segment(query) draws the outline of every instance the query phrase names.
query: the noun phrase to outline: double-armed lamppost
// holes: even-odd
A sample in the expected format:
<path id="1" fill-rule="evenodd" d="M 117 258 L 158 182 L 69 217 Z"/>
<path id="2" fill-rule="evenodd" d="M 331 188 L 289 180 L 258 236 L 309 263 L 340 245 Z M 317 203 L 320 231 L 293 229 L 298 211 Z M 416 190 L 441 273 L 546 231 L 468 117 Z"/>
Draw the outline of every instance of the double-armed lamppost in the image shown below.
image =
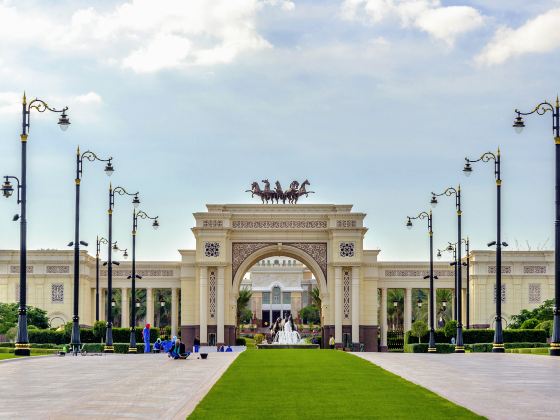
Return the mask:
<path id="1" fill-rule="evenodd" d="M 406 227 L 410 229 L 413 227 L 412 220 L 419 219 L 427 219 L 429 239 L 430 258 L 429 279 L 429 329 L 429 340 L 428 353 L 435 353 L 436 351 L 434 327 L 434 292 L 433 294 L 434 286 L 433 256 L 433 222 L 432 211 L 428 212 L 423 211 L 414 217 L 407 216 Z M 419 309 L 422 305 L 422 301 L 419 299 Z"/>
<path id="2" fill-rule="evenodd" d="M 555 302 L 553 310 L 553 331 L 550 346 L 550 355 L 555 356 L 560 356 L 560 311 L 559 307 L 560 301 L 560 102 L 557 95 L 555 106 L 546 101 L 539 104 L 530 112 L 524 113 L 516 109 L 517 116 L 513 125 L 517 133 L 521 133 L 525 125 L 522 116 L 533 114 L 543 115 L 549 111 L 552 115 L 552 126 L 555 145 L 555 242 L 555 295 L 554 293 Z"/>
<path id="3" fill-rule="evenodd" d="M 152 217 L 143 211 L 137 211 L 135 207 L 133 211 L 132 247 L 132 274 L 128 277 L 132 280 L 131 297 L 131 302 L 136 303 L 136 279 L 141 279 L 142 277 L 136 274 L 136 237 L 138 225 L 138 218 L 153 220 L 152 226 L 156 231 L 159 227 L 158 216 Z M 136 353 L 136 335 L 135 331 L 136 327 L 136 304 L 132 304 L 132 315 L 130 319 L 130 342 L 128 352 L 131 353 Z"/>
<path id="4" fill-rule="evenodd" d="M 457 188 L 449 187 L 440 194 L 432 193 L 430 204 L 434 207 L 438 204 L 437 197 L 442 196 L 455 196 L 455 201 L 457 216 L 457 232 L 458 236 L 457 243 L 457 262 L 461 262 L 461 218 L 462 214 L 461 209 L 461 190 L 459 185 Z M 465 353 L 463 342 L 461 304 L 460 294 L 456 305 L 457 311 L 457 333 L 455 351 L 457 353 Z M 462 276 L 461 263 L 457 264 L 456 288 L 460 293 L 462 286 Z"/>
<path id="5" fill-rule="evenodd" d="M 466 262 L 462 263 L 466 268 L 467 273 L 466 274 L 466 328 L 470 330 L 470 241 L 468 236 L 466 239 L 463 239 L 463 243 L 465 244 Z"/>
<path id="6" fill-rule="evenodd" d="M 501 156 L 499 148 L 496 153 L 488 152 L 481 155 L 478 159 L 472 160 L 467 157 L 465 159 L 465 165 L 463 171 L 466 176 L 470 176 L 472 169 L 471 163 L 475 163 L 480 161 L 485 162 L 493 161 L 494 165 L 494 172 L 496 184 L 497 204 L 496 240 L 488 243 L 488 246 L 496 246 L 496 306 L 495 329 L 493 347 L 492 351 L 501 353 L 505 352 L 503 338 L 501 308 L 502 272 L 502 246 L 507 246 L 507 243 L 501 241 L 501 187 L 502 183 L 501 174 Z M 467 320 L 467 325 L 470 323 Z M 467 287 L 467 293 L 469 292 Z"/>
<path id="7" fill-rule="evenodd" d="M 448 242 L 448 246 L 443 249 L 438 249 L 436 255 L 439 260 L 442 256 L 442 252 L 448 252 L 452 253 L 453 262 L 449 263 L 449 265 L 454 267 L 454 281 L 455 285 L 454 287 L 453 294 L 455 298 L 455 301 L 457 301 L 457 265 L 458 267 L 457 260 L 456 247 L 456 243 Z M 457 320 L 457 308 L 455 304 L 452 316 L 454 320 Z"/>
<path id="8" fill-rule="evenodd" d="M 79 240 L 80 193 L 81 180 L 83 173 L 83 164 L 84 160 L 106 162 L 105 173 L 110 177 L 114 171 L 112 164 L 112 158 L 104 159 L 99 158 L 94 152 L 88 151 L 81 153 L 79 146 L 77 150 L 76 163 L 75 194 L 75 237 L 74 242 L 70 242 L 67 246 L 74 246 L 74 283 L 73 322 L 71 340 L 71 346 L 74 354 L 78 354 L 77 353 L 81 344 L 80 336 L 79 315 L 79 245 L 88 246 L 87 242 Z"/>
<path id="9" fill-rule="evenodd" d="M 104 350 L 107 353 L 113 353 L 114 351 L 113 345 L 112 330 L 113 317 L 110 303 L 112 298 L 112 239 L 112 217 L 116 194 L 123 195 L 133 196 L 132 203 L 135 209 L 139 206 L 140 201 L 138 196 L 140 192 L 130 193 L 120 186 L 113 189 L 112 185 L 110 185 L 109 192 L 109 203 L 108 216 L 109 220 L 108 245 L 108 255 L 107 259 L 108 275 L 108 286 L 107 309 L 107 319 L 106 340 Z"/>
<path id="10" fill-rule="evenodd" d="M 27 311 L 26 304 L 27 284 L 26 280 L 27 272 L 27 218 L 26 213 L 27 195 L 27 148 L 28 132 L 30 128 L 30 122 L 31 110 L 35 110 L 42 113 L 48 111 L 60 114 L 58 125 L 64 131 L 69 127 L 70 123 L 69 119 L 66 113 L 68 107 L 57 109 L 51 107 L 44 101 L 37 98 L 28 103 L 24 93 L 22 103 L 22 132 L 20 136 L 22 154 L 21 161 L 22 165 L 21 170 L 21 178 L 19 179 L 13 176 L 7 176 L 1 189 L 4 197 L 10 197 L 14 190 L 9 179 L 16 179 L 18 192 L 18 203 L 21 207 L 19 217 L 14 216 L 14 221 L 20 219 L 20 288 L 17 335 L 14 354 L 21 356 L 30 356 L 30 349 L 27 328 Z"/>

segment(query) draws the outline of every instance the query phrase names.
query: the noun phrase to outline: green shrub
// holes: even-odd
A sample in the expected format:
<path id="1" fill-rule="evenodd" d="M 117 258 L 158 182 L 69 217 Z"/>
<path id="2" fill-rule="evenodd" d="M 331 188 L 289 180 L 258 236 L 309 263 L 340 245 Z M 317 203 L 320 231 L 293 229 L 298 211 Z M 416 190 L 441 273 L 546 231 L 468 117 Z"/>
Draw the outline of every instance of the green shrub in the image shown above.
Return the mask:
<path id="1" fill-rule="evenodd" d="M 236 346 L 246 346 L 246 339 L 242 337 L 238 337 L 237 339 L 236 337 Z"/>
<path id="2" fill-rule="evenodd" d="M 92 331 L 93 335 L 97 340 L 96 342 L 101 342 L 99 341 L 104 340 L 106 332 L 106 322 L 104 321 L 96 321 L 94 324 Z"/>
<path id="3" fill-rule="evenodd" d="M 534 328 L 539 329 L 541 329 L 545 331 L 546 331 L 548 337 L 552 337 L 553 321 L 551 320 L 547 320 L 542 322 L 541 322 Z"/>
<path id="4" fill-rule="evenodd" d="M 70 340 L 66 335 L 64 331 L 55 331 L 46 329 L 48 330 L 33 330 L 28 333 L 29 342 L 33 344 L 42 344 L 46 343 L 55 344 L 68 344 Z"/>
<path id="5" fill-rule="evenodd" d="M 537 329 L 516 330 L 512 329 L 506 329 L 503 333 L 504 343 L 525 342 L 536 342 L 547 343 L 547 332 L 543 330 Z"/>
<path id="6" fill-rule="evenodd" d="M 264 335 L 262 334 L 255 334 L 254 336 L 255 344 L 260 344 L 262 343 L 264 339 Z"/>
<path id="7" fill-rule="evenodd" d="M 104 344 L 100 343 L 88 343 L 83 346 L 85 351 L 88 353 L 102 353 L 104 349 Z M 113 345 L 115 353 L 124 354 L 128 353 L 129 343 L 114 343 Z M 137 353 L 143 353 L 144 347 L 143 345 L 137 345 Z"/>
<path id="8" fill-rule="evenodd" d="M 520 329 L 535 329 L 540 322 L 540 321 L 534 318 L 532 318 L 524 321 L 521 325 Z"/>
<path id="9" fill-rule="evenodd" d="M 15 343 L 6 342 L 2 342 L 1 344 L 0 342 L 0 348 L 5 347 L 15 347 Z"/>
<path id="10" fill-rule="evenodd" d="M 443 328 L 444 335 L 449 338 L 450 338 L 456 335 L 457 329 L 457 321 L 453 320 L 451 320 L 447 322 Z"/>
<path id="11" fill-rule="evenodd" d="M 418 339 L 419 344 L 421 339 L 424 335 L 428 334 L 428 328 L 427 324 L 423 321 L 421 320 L 417 320 L 412 324 L 411 335 L 418 338 Z"/>

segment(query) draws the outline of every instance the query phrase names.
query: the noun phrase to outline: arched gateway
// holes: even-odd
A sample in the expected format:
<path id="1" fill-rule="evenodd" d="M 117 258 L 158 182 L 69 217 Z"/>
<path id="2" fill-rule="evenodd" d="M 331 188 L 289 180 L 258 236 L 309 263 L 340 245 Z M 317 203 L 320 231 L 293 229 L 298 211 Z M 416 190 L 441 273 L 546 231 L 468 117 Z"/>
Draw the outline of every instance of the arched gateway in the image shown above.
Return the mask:
<path id="1" fill-rule="evenodd" d="M 367 229 L 363 225 L 364 213 L 352 212 L 352 205 L 288 204 L 280 205 L 225 204 L 221 205 L 207 205 L 207 212 L 195 213 L 196 225 L 192 230 L 196 239 L 196 251 L 182 251 L 181 288 L 182 297 L 181 328 L 182 337 L 190 345 L 197 335 L 202 343 L 235 344 L 236 303 L 241 281 L 250 267 L 263 258 L 280 255 L 297 259 L 312 271 L 318 283 L 322 300 L 323 341 L 333 335 L 338 346 L 342 344 L 344 334 L 351 340 L 355 348 L 364 343 L 366 351 L 377 351 L 377 280 L 374 266 L 378 251 L 364 251 L 363 239 Z"/>

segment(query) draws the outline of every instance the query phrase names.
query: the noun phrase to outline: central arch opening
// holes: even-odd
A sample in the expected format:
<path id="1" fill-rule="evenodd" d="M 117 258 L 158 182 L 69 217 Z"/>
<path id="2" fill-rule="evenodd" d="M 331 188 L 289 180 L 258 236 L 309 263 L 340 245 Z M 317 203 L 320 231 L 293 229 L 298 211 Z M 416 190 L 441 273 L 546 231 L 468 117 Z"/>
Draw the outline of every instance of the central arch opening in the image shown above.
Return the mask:
<path id="1" fill-rule="evenodd" d="M 326 280 L 319 266 L 310 258 L 285 248 L 280 253 L 275 246 L 274 249 L 262 250 L 249 257 L 241 266 L 233 281 L 234 290 L 238 290 L 237 299 L 237 331 L 239 337 L 254 340 L 258 343 L 265 341 L 271 343 L 274 339 L 273 325 L 280 319 L 291 319 L 304 342 L 318 344 L 323 343 L 323 312 L 327 297 Z"/>

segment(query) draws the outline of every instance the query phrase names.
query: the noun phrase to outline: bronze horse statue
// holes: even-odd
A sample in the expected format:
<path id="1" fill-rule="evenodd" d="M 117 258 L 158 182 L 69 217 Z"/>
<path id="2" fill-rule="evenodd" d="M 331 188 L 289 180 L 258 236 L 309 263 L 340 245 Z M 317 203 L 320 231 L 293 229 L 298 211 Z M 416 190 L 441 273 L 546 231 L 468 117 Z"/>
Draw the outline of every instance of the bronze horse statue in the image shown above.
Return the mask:
<path id="1" fill-rule="evenodd" d="M 245 191 L 251 193 L 253 198 L 255 195 L 260 197 L 263 204 L 268 203 L 274 204 L 275 200 L 277 205 L 281 199 L 284 205 L 286 201 L 290 204 L 297 204 L 300 197 L 305 195 L 307 198 L 310 193 L 314 193 L 314 191 L 307 191 L 306 186 L 310 186 L 310 182 L 307 179 L 300 184 L 298 181 L 294 180 L 286 191 L 283 191 L 280 182 L 276 180 L 274 191 L 270 187 L 270 183 L 268 179 L 261 180 L 265 186 L 262 190 L 256 181 L 251 184 L 251 189 Z"/>

